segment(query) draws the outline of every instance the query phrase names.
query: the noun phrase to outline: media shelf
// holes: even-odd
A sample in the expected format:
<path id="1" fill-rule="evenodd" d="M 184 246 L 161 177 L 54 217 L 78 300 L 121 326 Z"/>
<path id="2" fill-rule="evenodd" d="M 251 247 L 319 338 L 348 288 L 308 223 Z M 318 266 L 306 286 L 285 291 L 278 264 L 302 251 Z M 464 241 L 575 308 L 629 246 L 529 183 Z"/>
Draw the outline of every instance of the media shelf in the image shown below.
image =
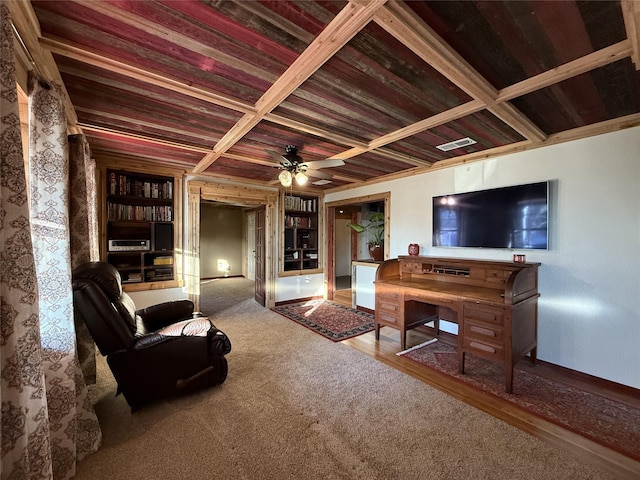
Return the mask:
<path id="1" fill-rule="evenodd" d="M 175 280 L 174 262 L 174 178 L 119 170 L 107 170 L 106 175 L 105 211 L 106 217 L 106 241 L 104 258 L 118 269 L 124 284 L 148 284 Z"/>
<path id="2" fill-rule="evenodd" d="M 308 272 L 312 270 L 320 270 L 319 247 L 319 198 L 315 196 L 282 194 L 282 216 L 283 237 L 281 271 L 290 273 L 303 272 Z"/>

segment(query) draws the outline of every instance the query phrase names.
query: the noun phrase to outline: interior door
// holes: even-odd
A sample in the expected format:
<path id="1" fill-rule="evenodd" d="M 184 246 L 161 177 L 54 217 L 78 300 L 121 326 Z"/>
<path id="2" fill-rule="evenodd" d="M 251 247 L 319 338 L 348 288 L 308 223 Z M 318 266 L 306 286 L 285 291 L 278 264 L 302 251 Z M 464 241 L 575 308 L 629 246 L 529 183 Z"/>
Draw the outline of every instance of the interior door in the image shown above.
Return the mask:
<path id="1" fill-rule="evenodd" d="M 266 210 L 264 207 L 255 211 L 255 298 L 256 302 L 265 307 L 265 236 L 266 230 L 265 226 Z"/>
<path id="2" fill-rule="evenodd" d="M 247 215 L 247 263 L 247 279 L 255 281 L 256 250 L 255 217 L 255 211 L 250 211 Z"/>

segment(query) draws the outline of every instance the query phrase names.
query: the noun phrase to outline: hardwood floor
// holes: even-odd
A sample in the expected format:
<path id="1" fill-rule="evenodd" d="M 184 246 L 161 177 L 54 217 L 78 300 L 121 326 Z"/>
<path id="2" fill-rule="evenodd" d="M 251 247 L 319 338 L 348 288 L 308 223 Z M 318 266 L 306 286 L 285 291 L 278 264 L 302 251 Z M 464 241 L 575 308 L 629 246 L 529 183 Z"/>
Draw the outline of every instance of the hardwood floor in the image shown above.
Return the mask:
<path id="1" fill-rule="evenodd" d="M 445 375 L 421 366 L 411 360 L 395 355 L 400 351 L 399 332 L 390 328 L 381 328 L 380 341 L 376 342 L 373 332 L 355 337 L 342 342 L 386 364 L 477 408 L 518 428 L 568 451 L 587 462 L 594 464 L 614 474 L 619 479 L 640 479 L 640 463 L 556 425 L 531 414 L 495 396 L 481 392 L 472 387 L 460 383 Z M 570 377 L 572 381 L 596 390 L 599 394 L 609 395 L 613 398 L 627 402 L 631 405 L 640 406 L 640 401 L 635 390 L 613 389 L 607 386 L 605 382 L 594 381 L 548 364 L 540 363 L 536 368 L 543 368 L 546 375 Z M 407 348 L 419 344 L 431 338 L 428 333 L 415 328 L 407 333 Z"/>
<path id="2" fill-rule="evenodd" d="M 352 291 L 349 287 L 349 289 L 334 290 L 334 295 L 333 302 L 348 307 L 352 307 Z"/>

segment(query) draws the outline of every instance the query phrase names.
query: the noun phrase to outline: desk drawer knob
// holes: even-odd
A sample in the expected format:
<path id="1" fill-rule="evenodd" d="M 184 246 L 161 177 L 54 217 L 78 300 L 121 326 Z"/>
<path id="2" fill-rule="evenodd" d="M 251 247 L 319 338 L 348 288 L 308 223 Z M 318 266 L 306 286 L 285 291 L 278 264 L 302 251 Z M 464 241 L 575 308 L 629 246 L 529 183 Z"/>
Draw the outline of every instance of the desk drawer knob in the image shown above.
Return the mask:
<path id="1" fill-rule="evenodd" d="M 487 352 L 491 353 L 495 353 L 496 351 L 493 347 L 473 341 L 468 345 L 473 348 Z"/>
<path id="2" fill-rule="evenodd" d="M 496 335 L 495 331 L 485 328 L 477 326 L 470 326 L 470 331 L 476 333 L 487 336 L 493 337 L 497 336 Z"/>

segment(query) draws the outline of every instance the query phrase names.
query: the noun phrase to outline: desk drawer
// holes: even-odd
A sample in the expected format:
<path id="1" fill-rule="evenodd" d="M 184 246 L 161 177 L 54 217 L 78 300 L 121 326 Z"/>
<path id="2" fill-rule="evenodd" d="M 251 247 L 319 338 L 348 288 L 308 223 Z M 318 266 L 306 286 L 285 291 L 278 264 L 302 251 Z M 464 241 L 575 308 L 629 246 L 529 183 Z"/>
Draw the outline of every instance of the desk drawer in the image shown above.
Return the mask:
<path id="1" fill-rule="evenodd" d="M 401 264 L 401 271 L 404 273 L 422 273 L 422 263 L 420 262 L 408 261 L 402 261 Z"/>
<path id="2" fill-rule="evenodd" d="M 395 325 L 399 325 L 401 324 L 399 315 L 393 313 L 380 310 L 376 308 L 375 315 L 375 322 L 377 323 Z"/>
<path id="3" fill-rule="evenodd" d="M 401 293 L 397 291 L 380 288 L 376 288 L 375 314 L 376 322 L 390 324 L 399 324 L 403 314 L 402 309 L 403 298 Z"/>
<path id="4" fill-rule="evenodd" d="M 474 338 L 465 337 L 463 339 L 463 349 L 468 352 L 502 363 L 504 362 L 504 347 L 501 345 L 497 345 L 479 340 Z"/>
<path id="5" fill-rule="evenodd" d="M 503 326 L 504 322 L 504 310 L 499 307 L 495 307 L 488 305 L 469 303 L 464 303 L 463 308 L 463 317 L 465 324 L 468 320 L 472 323 L 480 323 Z"/>
<path id="6" fill-rule="evenodd" d="M 489 342 L 493 344 L 504 345 L 504 337 L 503 328 L 487 324 L 479 324 L 469 321 L 465 321 L 463 330 L 465 338 L 477 340 L 481 342 Z"/>
<path id="7" fill-rule="evenodd" d="M 502 285 L 506 283 L 510 276 L 511 272 L 510 270 L 488 269 L 486 271 L 486 281 L 490 284 L 497 284 Z"/>
<path id="8" fill-rule="evenodd" d="M 400 305 L 397 301 L 392 301 L 394 300 L 389 301 L 385 299 L 381 298 L 376 298 L 376 311 L 386 312 L 386 313 L 395 315 L 399 315 L 401 310 Z"/>

